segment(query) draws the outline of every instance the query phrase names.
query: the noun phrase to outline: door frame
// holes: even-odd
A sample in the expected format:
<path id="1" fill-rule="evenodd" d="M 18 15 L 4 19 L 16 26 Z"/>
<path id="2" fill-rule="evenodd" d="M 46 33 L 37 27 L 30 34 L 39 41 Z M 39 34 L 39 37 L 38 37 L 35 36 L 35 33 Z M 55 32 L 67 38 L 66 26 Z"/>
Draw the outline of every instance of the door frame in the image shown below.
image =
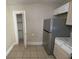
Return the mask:
<path id="1" fill-rule="evenodd" d="M 15 34 L 16 44 L 19 44 L 18 32 L 17 21 L 16 14 L 23 14 L 23 31 L 24 41 L 24 45 L 26 49 L 27 45 L 27 36 L 26 32 L 27 34 L 26 25 L 26 15 L 25 11 L 13 11 L 13 15 L 14 25 L 14 32 Z"/>

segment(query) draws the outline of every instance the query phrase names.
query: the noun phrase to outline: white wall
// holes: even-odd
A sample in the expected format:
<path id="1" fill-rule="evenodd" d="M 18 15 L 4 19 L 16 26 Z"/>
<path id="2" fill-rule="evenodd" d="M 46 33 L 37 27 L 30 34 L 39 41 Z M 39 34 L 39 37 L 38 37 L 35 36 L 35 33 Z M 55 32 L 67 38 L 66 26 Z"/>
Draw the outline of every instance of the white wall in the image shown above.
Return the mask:
<path id="1" fill-rule="evenodd" d="M 13 19 L 12 14 L 13 10 L 25 10 L 26 12 L 26 16 L 27 20 L 26 18 L 27 24 L 27 36 L 28 42 L 42 42 L 43 36 L 42 38 L 43 34 L 43 21 L 45 18 L 49 18 L 52 17 L 53 13 L 53 11 L 55 8 L 53 7 L 56 7 L 52 5 L 38 4 L 33 4 L 29 5 L 25 5 L 21 6 L 23 5 L 19 6 L 7 6 L 7 38 L 6 43 L 7 47 L 6 45 L 7 49 L 9 49 L 10 45 L 15 42 L 15 37 L 14 30 Z"/>

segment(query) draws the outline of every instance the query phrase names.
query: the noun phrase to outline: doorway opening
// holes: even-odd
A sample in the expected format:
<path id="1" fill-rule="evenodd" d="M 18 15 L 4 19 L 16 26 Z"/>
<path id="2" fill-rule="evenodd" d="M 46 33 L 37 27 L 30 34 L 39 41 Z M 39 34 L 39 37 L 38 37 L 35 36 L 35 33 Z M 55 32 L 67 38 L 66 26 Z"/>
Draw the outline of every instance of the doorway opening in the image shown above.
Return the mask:
<path id="1" fill-rule="evenodd" d="M 26 16 L 25 11 L 13 11 L 14 24 L 14 30 L 16 39 L 16 43 L 19 44 L 24 44 L 25 48 L 27 47 L 27 36 L 26 32 L 27 34 L 26 25 Z"/>
<path id="2" fill-rule="evenodd" d="M 17 20 L 17 24 L 18 32 L 18 36 L 19 44 L 23 44 L 24 43 L 23 32 L 23 21 L 22 14 L 16 14 Z"/>

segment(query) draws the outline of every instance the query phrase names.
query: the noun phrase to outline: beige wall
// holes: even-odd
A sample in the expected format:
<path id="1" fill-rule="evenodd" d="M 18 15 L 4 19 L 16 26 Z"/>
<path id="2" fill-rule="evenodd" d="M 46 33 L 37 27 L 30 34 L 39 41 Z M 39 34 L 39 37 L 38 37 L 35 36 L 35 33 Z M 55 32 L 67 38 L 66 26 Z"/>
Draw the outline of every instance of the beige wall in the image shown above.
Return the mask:
<path id="1" fill-rule="evenodd" d="M 7 7 L 6 10 L 6 50 L 8 50 L 15 41 L 14 29 L 13 26 L 12 13 L 10 9 L 10 8 Z"/>
<path id="2" fill-rule="evenodd" d="M 26 11 L 26 15 L 27 27 L 27 36 L 28 42 L 42 42 L 43 30 L 43 21 L 45 18 L 49 18 L 52 17 L 53 13 L 53 9 L 54 9 L 53 5 L 49 5 L 39 4 L 31 4 L 33 5 L 19 6 L 7 6 L 7 38 L 6 42 L 7 44 L 6 45 L 8 46 L 6 46 L 8 50 L 12 43 L 13 44 L 15 41 L 15 36 L 14 32 L 13 21 L 12 14 L 13 10 L 25 10 Z"/>

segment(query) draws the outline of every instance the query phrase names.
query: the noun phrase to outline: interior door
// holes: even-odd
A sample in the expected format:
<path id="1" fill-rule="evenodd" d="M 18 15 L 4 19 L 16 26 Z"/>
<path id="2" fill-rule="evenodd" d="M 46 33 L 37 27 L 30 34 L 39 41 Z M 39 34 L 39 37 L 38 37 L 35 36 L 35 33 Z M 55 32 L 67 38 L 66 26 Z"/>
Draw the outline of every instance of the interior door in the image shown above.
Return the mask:
<path id="1" fill-rule="evenodd" d="M 26 32 L 27 34 L 26 29 L 26 18 L 25 13 L 24 11 L 22 17 L 23 15 L 23 31 L 24 41 L 24 45 L 26 49 L 27 46 L 27 37 Z"/>

